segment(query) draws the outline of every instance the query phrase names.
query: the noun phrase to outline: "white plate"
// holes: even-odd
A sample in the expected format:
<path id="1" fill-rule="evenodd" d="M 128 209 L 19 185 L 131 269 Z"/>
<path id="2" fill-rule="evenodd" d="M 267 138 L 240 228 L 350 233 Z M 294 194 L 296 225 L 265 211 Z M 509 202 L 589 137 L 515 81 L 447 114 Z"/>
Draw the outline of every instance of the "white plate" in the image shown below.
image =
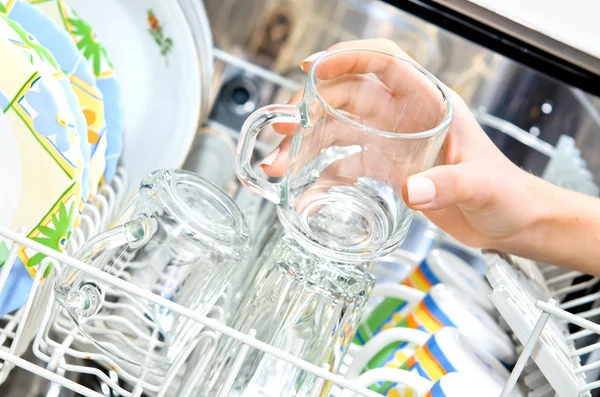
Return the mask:
<path id="1" fill-rule="evenodd" d="M 196 132 L 200 116 L 201 98 L 200 67 L 194 37 L 184 14 L 176 1 L 152 0 L 106 0 L 100 1 L 70 0 L 69 4 L 91 25 L 109 53 L 122 89 L 125 124 L 124 150 L 122 163 L 130 177 L 130 189 L 137 185 L 149 172 L 159 169 L 178 168 L 183 164 Z M 170 38 L 172 45 L 165 55 L 161 54 L 161 45 L 156 42 L 150 31 L 156 32 L 160 26 L 163 44 Z M 151 9 L 157 20 L 148 17 Z"/>

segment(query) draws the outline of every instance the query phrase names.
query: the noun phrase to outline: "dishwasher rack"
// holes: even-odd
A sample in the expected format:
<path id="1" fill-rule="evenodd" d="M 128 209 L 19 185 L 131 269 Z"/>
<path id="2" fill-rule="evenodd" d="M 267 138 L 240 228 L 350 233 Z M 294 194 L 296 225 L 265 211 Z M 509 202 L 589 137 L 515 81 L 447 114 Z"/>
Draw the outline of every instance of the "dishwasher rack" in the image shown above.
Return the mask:
<path id="1" fill-rule="evenodd" d="M 72 254 L 90 237 L 104 229 L 124 198 L 127 177 L 123 169 L 119 171 L 111 186 L 103 186 L 96 199 L 85 207 L 79 228 L 74 232 L 63 253 L 57 252 L 9 230 L 0 227 L 0 235 L 13 241 L 8 258 L 0 272 L 0 290 L 4 286 L 19 247 L 26 246 L 46 255 L 41 267 L 53 266 L 54 270 L 48 279 L 42 280 L 43 270 L 37 273 L 26 304 L 16 312 L 0 319 L 0 387 L 15 366 L 88 397 L 105 397 L 100 393 L 68 379 L 65 373 L 87 374 L 95 376 L 113 391 L 123 397 L 156 396 L 194 396 L 195 377 L 205 369 L 214 351 L 219 337 L 232 337 L 244 343 L 236 359 L 237 365 L 226 380 L 231 387 L 249 348 L 259 349 L 319 377 L 311 393 L 311 397 L 320 396 L 326 382 L 332 382 L 338 392 L 345 389 L 344 395 L 375 397 L 380 395 L 366 388 L 373 380 L 364 379 L 350 380 L 288 354 L 254 338 L 254 332 L 242 333 L 224 325 L 231 290 L 224 293 L 208 316 L 201 316 L 186 308 L 136 286 L 123 278 L 115 277 L 72 258 Z M 149 370 L 137 372 L 119 365 L 92 345 L 78 330 L 54 299 L 53 278 L 62 266 L 71 266 L 112 285 L 117 293 L 125 290 L 198 322 L 206 326 L 182 357 L 189 355 L 194 359 L 177 363 L 165 377 L 157 377 Z M 529 388 L 531 397 L 553 396 L 555 392 L 546 379 L 552 374 L 543 373 L 529 357 L 534 357 L 549 323 L 576 324 L 580 329 L 564 337 L 571 345 L 572 371 L 580 375 L 600 369 L 600 361 L 585 363 L 584 358 L 600 350 L 600 326 L 589 319 L 600 315 L 600 308 L 586 306 L 600 299 L 600 292 L 585 295 L 565 302 L 560 301 L 569 293 L 588 290 L 599 278 L 591 278 L 574 285 L 564 286 L 564 280 L 573 279 L 581 274 L 574 272 L 561 272 L 556 275 L 554 267 L 541 266 L 538 283 L 547 289 L 547 301 L 539 300 L 535 303 L 538 313 L 537 323 L 531 325 L 529 338 L 523 341 L 523 349 L 503 394 L 509 396 L 516 383 Z M 409 386 L 423 379 L 400 370 L 380 369 L 377 379 L 403 383 Z M 589 396 L 589 390 L 600 387 L 600 381 L 586 382 L 582 375 L 577 393 Z M 20 357 L 30 348 L 43 365 L 38 365 Z M 134 330 L 136 324 L 121 316 L 119 320 Z M 353 347 L 349 352 L 350 359 L 360 353 L 360 348 Z M 581 346 L 576 344 L 587 338 L 597 340 Z M 219 397 L 225 396 L 228 388 L 224 387 Z M 131 307 L 122 308 L 135 314 Z M 571 313 L 578 307 L 585 309 Z M 91 366 L 92 361 L 100 367 Z"/>

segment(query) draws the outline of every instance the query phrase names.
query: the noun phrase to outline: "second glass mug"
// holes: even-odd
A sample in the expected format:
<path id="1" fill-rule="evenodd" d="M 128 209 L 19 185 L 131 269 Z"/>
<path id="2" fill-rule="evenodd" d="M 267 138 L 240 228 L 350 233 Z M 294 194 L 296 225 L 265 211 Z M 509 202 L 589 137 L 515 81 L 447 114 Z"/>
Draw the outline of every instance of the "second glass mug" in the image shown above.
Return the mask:
<path id="1" fill-rule="evenodd" d="M 226 194 L 214 185 L 190 172 L 179 170 L 154 171 L 142 181 L 139 189 L 112 222 L 108 229 L 86 242 L 75 254 L 75 258 L 205 316 L 220 296 L 236 266 L 242 265 L 249 250 L 249 228 L 239 208 Z M 56 298 L 79 328 L 94 345 L 118 360 L 119 365 L 134 373 L 144 370 L 157 376 L 164 376 L 174 362 L 180 362 L 202 328 L 201 324 L 150 301 L 113 286 L 84 272 L 65 266 L 55 284 Z"/>
<path id="2" fill-rule="evenodd" d="M 286 231 L 308 249 L 340 262 L 362 262 L 376 259 L 395 250 L 403 240 L 412 220 L 412 212 L 402 200 L 402 184 L 407 177 L 433 166 L 453 118 L 453 104 L 448 88 L 432 75 L 413 62 L 384 52 L 364 49 L 343 49 L 324 54 L 314 62 L 310 69 L 300 104 L 270 105 L 256 111 L 248 118 L 241 131 L 236 160 L 236 172 L 240 180 L 256 193 L 278 205 L 279 217 Z M 258 132 L 270 124 L 296 124 L 289 150 L 289 159 L 284 177 L 280 183 L 272 183 L 259 177 L 249 165 Z"/>

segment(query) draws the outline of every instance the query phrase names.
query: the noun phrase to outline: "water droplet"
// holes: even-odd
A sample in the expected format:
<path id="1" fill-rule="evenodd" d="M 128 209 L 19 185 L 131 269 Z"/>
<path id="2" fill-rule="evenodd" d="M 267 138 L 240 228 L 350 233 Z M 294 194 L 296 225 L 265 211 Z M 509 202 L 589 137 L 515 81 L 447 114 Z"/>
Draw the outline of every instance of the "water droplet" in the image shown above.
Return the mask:
<path id="1" fill-rule="evenodd" d="M 537 137 L 540 135 L 540 128 L 537 126 L 533 126 L 529 129 L 529 133 Z"/>
<path id="2" fill-rule="evenodd" d="M 545 114 L 549 114 L 552 112 L 553 108 L 552 102 L 548 101 L 545 101 L 541 106 L 541 111 Z"/>

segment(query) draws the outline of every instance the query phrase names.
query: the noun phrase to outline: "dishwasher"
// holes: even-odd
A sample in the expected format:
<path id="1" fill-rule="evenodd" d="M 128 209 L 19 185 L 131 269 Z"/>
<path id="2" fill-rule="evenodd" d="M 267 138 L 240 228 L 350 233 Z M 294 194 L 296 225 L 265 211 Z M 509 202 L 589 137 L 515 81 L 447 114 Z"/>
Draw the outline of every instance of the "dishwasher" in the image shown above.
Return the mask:
<path id="1" fill-rule="evenodd" d="M 239 183 L 234 166 L 240 131 L 251 113 L 271 103 L 284 103 L 307 82 L 298 65 L 307 56 L 341 41 L 378 37 L 389 38 L 464 99 L 487 134 L 513 163 L 557 185 L 599 197 L 600 149 L 600 62 L 588 49 L 580 48 L 483 1 L 379 0 L 144 0 L 92 3 L 81 0 L 64 1 L 79 12 L 71 14 L 61 0 L 59 11 L 89 21 L 92 42 L 102 39 L 121 84 L 124 120 L 124 153 L 114 174 L 82 208 L 80 219 L 60 252 L 13 228 L 0 226 L 0 242 L 6 242 L 6 253 L 0 249 L 0 291 L 10 289 L 11 269 L 19 267 L 22 252 L 44 254 L 17 308 L 0 317 L 0 397 L 59 397 L 222 396 L 435 396 L 436 380 L 426 379 L 417 371 L 380 367 L 364 373 L 356 369 L 372 358 L 373 341 L 413 343 L 417 352 L 430 351 L 433 337 L 421 331 L 387 333 L 391 339 L 376 338 L 357 344 L 372 314 L 392 299 L 402 299 L 412 310 L 437 293 L 453 302 L 453 294 L 428 283 L 424 269 L 429 263 L 465 265 L 471 280 L 485 292 L 481 302 L 464 304 L 488 320 L 487 330 L 501 330 L 514 351 L 501 364 L 501 396 L 592 396 L 600 386 L 600 280 L 596 277 L 505 254 L 471 249 L 453 240 L 417 212 L 400 249 L 369 264 L 374 285 L 361 310 L 345 302 L 340 317 L 364 317 L 357 329 L 332 326 L 342 356 L 334 349 L 317 364 L 298 357 L 298 340 L 318 326 L 303 328 L 292 340 L 264 339 L 265 329 L 237 327 L 234 313 L 257 288 L 257 280 L 268 275 L 263 268 L 275 256 L 284 234 L 276 207 Z M 138 200 L 140 181 L 158 198 L 160 179 L 187 177 L 153 170 L 178 168 L 190 171 L 218 189 L 203 202 L 217 200 L 213 212 L 236 218 L 237 207 L 249 226 L 242 234 L 248 244 L 245 270 L 207 281 L 186 271 L 184 253 L 195 240 L 180 230 L 185 221 L 158 210 L 160 228 L 178 237 L 172 244 L 182 263 L 166 260 L 158 247 L 120 252 L 118 258 L 140 258 L 168 269 L 162 275 L 134 267 L 123 270 L 115 260 L 108 271 L 91 266 L 80 248 L 94 246 L 94 256 L 114 247 L 112 239 L 100 239 L 116 225 L 130 227 L 127 244 L 143 244 L 143 211 L 132 216 L 131 203 Z M 264 179 L 259 162 L 281 143 L 282 136 L 268 128 L 258 136 L 249 166 Z M 223 282 L 208 310 L 198 309 L 194 287 L 180 288 L 188 301 L 172 298 L 181 292 L 169 278 L 183 275 L 205 291 Z M 332 308 L 320 294 L 307 300 L 304 314 L 297 318 L 329 323 Z M 295 377 L 297 392 L 269 392 L 272 371 Z M 254 359 L 266 378 L 251 378 L 263 388 L 242 392 L 236 387 L 257 369 L 246 364 Z M 289 294 L 295 288 L 276 280 L 263 297 L 269 304 L 278 299 L 273 291 Z M 222 270 L 238 252 L 218 250 L 205 255 L 208 261 L 215 255 Z M 62 294 L 61 284 L 77 279 L 81 295 Z M 167 343 L 180 344 L 174 357 L 162 349 Z M 72 303 L 84 312 L 85 322 L 68 308 Z M 459 288 L 472 284 L 444 275 Z M 0 15 L 15 4 L 0 1 Z M 437 342 L 456 336 L 445 330 Z M 338 278 L 343 293 L 351 290 Z M 219 385 L 205 381 L 208 373 Z"/>

